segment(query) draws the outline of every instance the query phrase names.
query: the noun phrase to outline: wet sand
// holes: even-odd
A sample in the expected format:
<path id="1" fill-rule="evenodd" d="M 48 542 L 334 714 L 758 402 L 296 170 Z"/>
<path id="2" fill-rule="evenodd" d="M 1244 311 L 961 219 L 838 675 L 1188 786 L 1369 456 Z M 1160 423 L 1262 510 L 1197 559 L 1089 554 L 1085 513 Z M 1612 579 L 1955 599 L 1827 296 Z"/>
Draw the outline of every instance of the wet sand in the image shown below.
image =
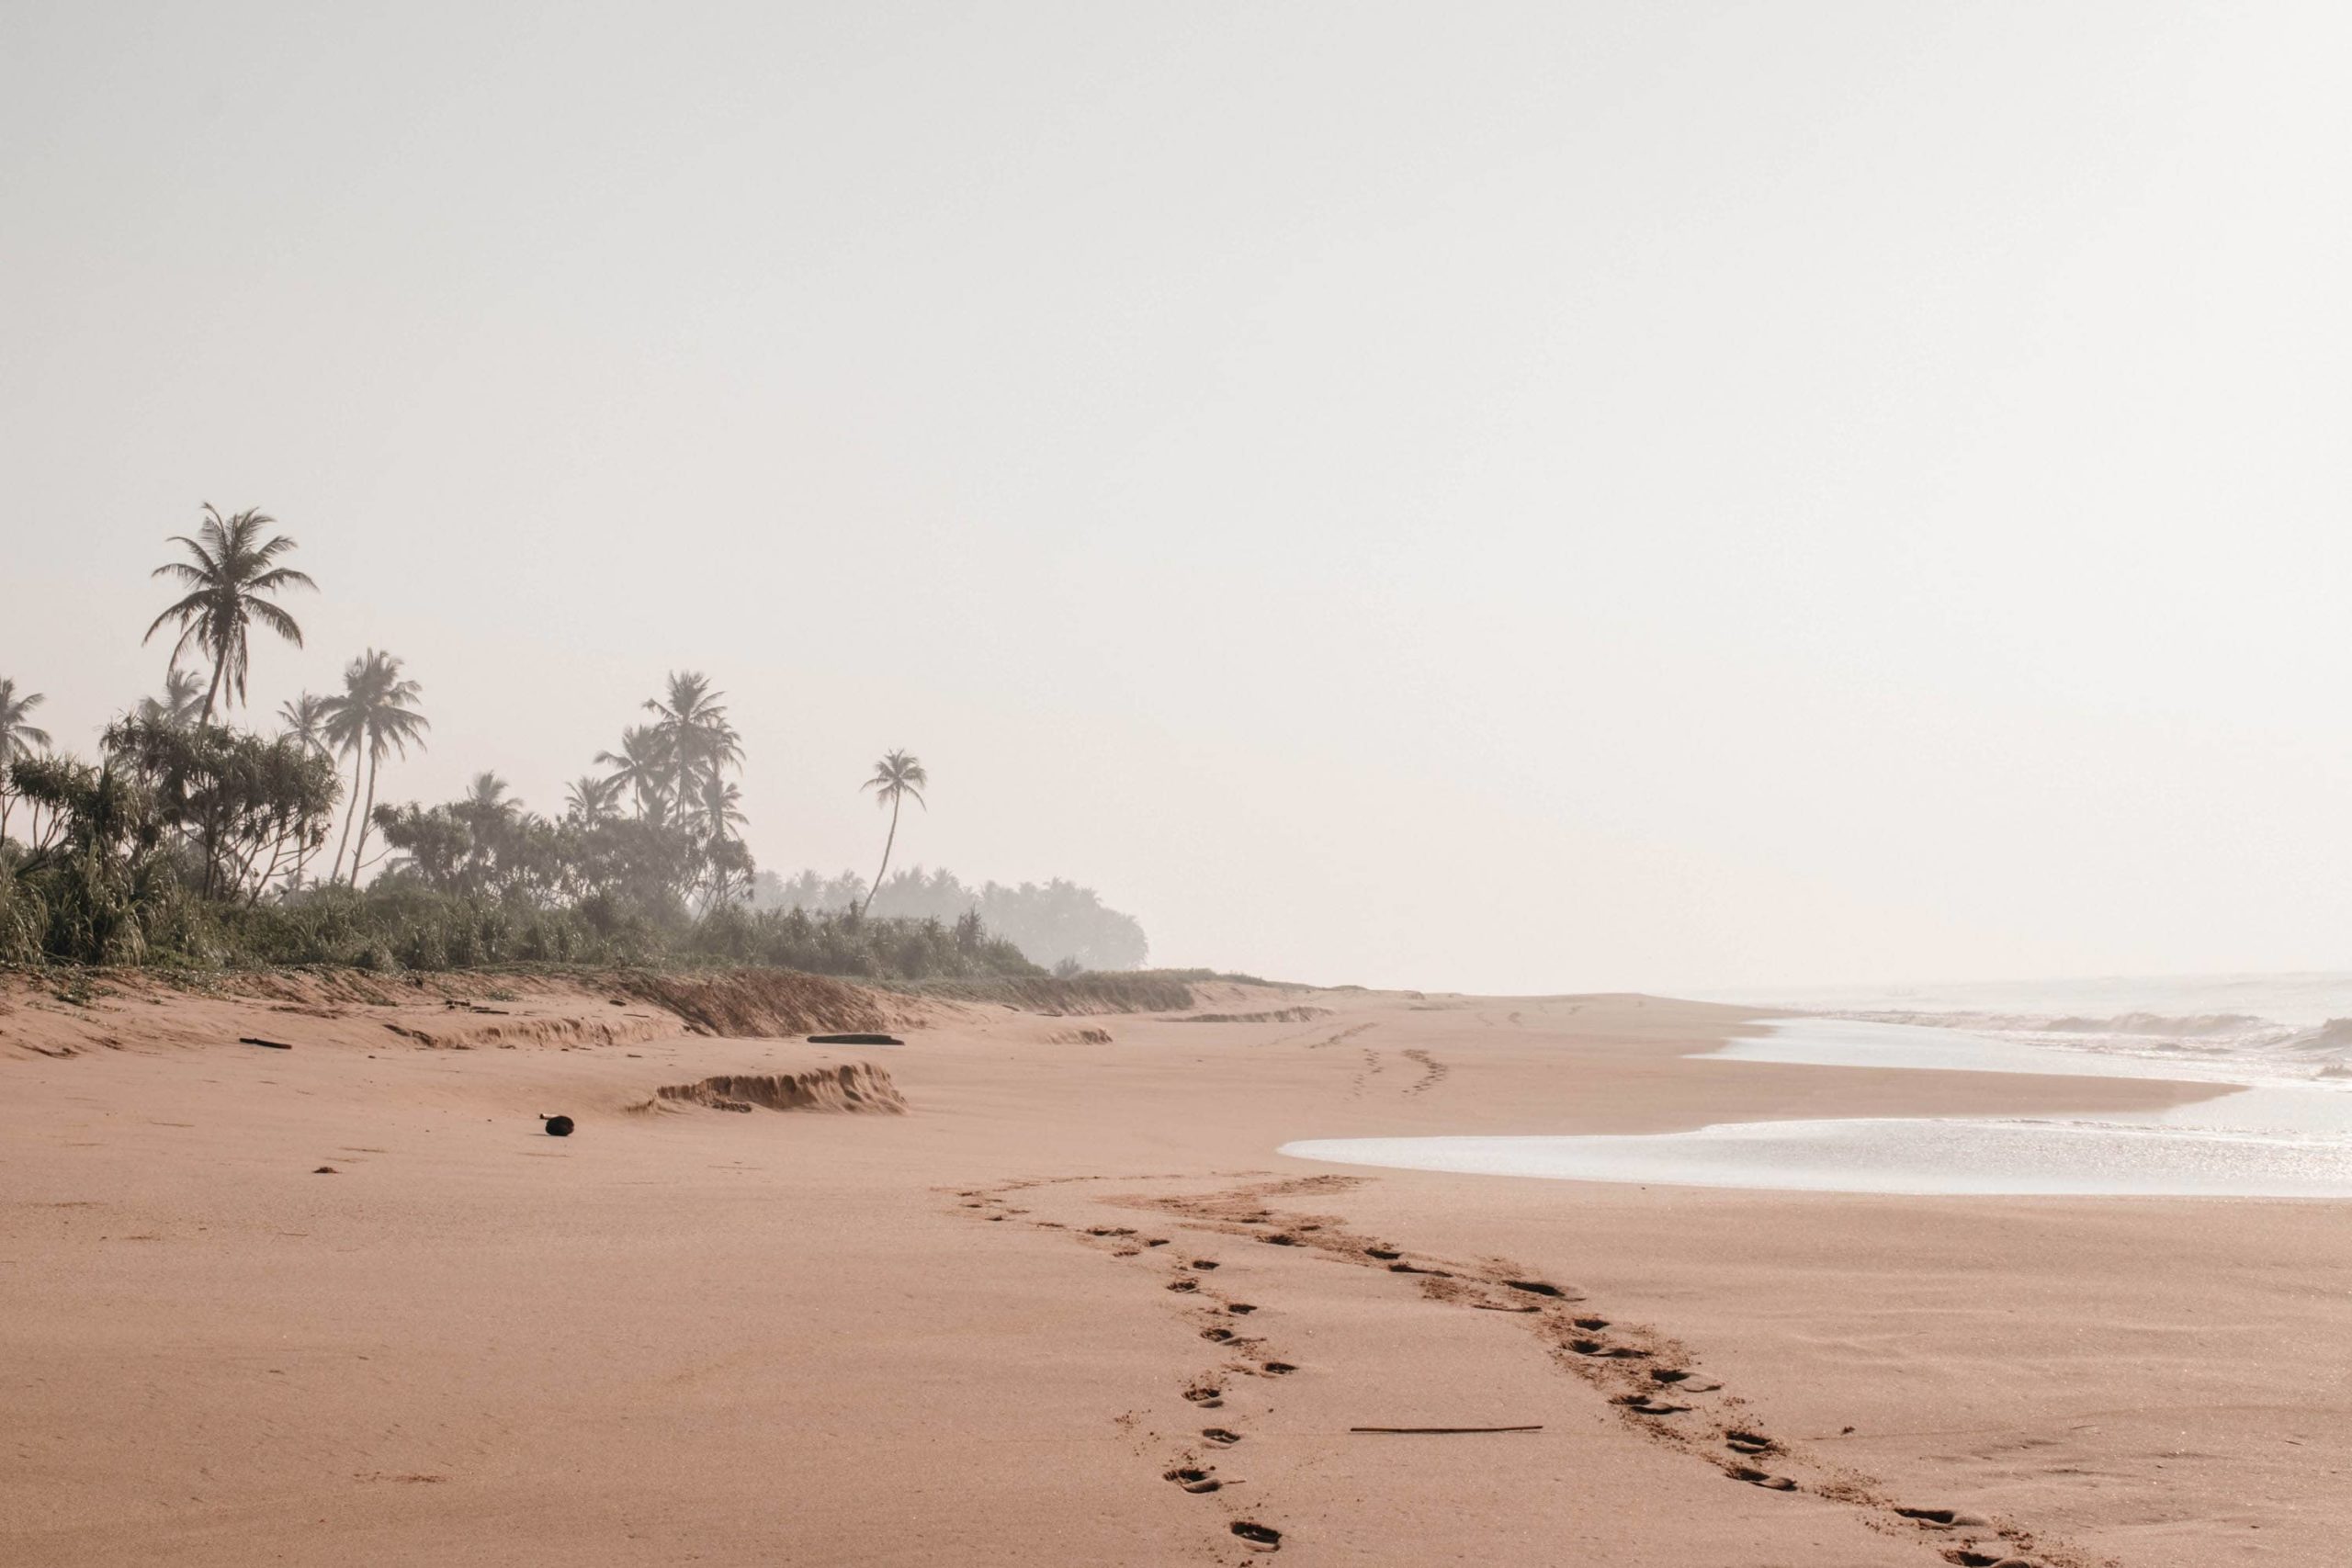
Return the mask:
<path id="1" fill-rule="evenodd" d="M 1272 1152 L 1295 1137 L 1670 1130 L 1737 1118 L 2149 1110 L 2211 1093 L 2212 1086 L 1692 1060 L 1748 1014 L 1627 997 L 1502 999 L 1206 987 L 1187 1021 L 883 1002 L 909 1043 L 865 1049 L 695 1035 L 652 1001 L 598 988 L 476 981 L 460 995 L 300 981 L 256 998 L 123 989 L 79 1006 L 20 983 L 0 998 L 0 1560 L 12 1563 L 1556 1563 L 1878 1568 L 1962 1561 L 2172 1565 L 2352 1562 L 2339 1508 L 2352 1404 L 2352 1227 L 2341 1204 L 2271 1201 L 1893 1198 L 1619 1186 L 1312 1166 Z M 1351 1428 L 1504 1426 L 1541 1431 L 1413 1436 Z M 538 1113 L 576 1117 L 571 1139 L 543 1136 Z M 1900 1508 L 1959 1510 L 1951 1528 Z"/>

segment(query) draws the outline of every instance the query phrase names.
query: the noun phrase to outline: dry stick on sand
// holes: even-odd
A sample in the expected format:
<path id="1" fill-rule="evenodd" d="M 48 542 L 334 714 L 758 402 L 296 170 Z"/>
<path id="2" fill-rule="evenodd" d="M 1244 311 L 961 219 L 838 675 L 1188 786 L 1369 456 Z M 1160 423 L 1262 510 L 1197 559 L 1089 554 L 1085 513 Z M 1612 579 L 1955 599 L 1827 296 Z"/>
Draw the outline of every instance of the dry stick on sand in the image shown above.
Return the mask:
<path id="1" fill-rule="evenodd" d="M 255 1037 L 241 1037 L 239 1043 L 261 1047 L 282 1050 L 289 1050 L 293 1048 L 291 1044 Z"/>
<path id="2" fill-rule="evenodd" d="M 1351 1433 L 1406 1435 L 1457 1435 L 1533 1432 L 1544 1429 L 1540 1424 L 1524 1426 L 1470 1427 L 1414 1427 L 1362 1426 L 1350 1427 Z"/>

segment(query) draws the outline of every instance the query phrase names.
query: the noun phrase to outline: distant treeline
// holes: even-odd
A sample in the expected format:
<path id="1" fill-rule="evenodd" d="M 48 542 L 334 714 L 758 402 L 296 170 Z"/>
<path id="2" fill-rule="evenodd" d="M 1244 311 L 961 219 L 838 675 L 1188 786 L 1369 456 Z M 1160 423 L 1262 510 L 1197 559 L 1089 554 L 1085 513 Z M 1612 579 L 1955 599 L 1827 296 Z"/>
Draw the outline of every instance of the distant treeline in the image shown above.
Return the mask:
<path id="1" fill-rule="evenodd" d="M 752 902 L 755 871 L 736 782 L 745 753 L 720 692 L 699 671 L 677 672 L 569 792 L 560 814 L 528 811 L 494 773 L 479 773 L 462 798 L 434 805 L 378 800 L 386 766 L 427 743 L 421 688 L 396 656 L 372 648 L 345 665 L 341 692 L 288 700 L 266 730 L 229 722 L 245 700 L 253 627 L 300 648 L 302 629 L 278 598 L 317 585 L 284 562 L 296 547 L 258 511 L 224 516 L 208 505 L 196 536 L 174 536 L 178 554 L 155 570 L 179 592 L 146 633 L 176 632 L 161 694 L 140 700 L 107 725 L 93 760 L 61 752 L 32 718 L 46 698 L 0 676 L 0 964 L 320 964 L 424 970 L 514 964 L 748 963 L 881 980 L 965 980 L 1043 975 L 991 921 L 999 907 L 1044 937 L 1053 957 L 1102 952 L 1104 966 L 1132 966 L 1143 956 L 1141 931 L 1069 884 L 966 893 L 950 879 L 891 878 L 876 911 L 851 894 Z M 886 873 L 906 799 L 923 807 L 928 771 L 910 752 L 890 750 L 861 786 L 890 811 L 882 864 Z M 1123 920 L 1132 939 L 1105 938 Z"/>
<path id="2" fill-rule="evenodd" d="M 920 865 L 888 876 L 867 903 L 868 883 L 853 871 L 828 878 L 808 870 L 786 881 L 772 872 L 760 872 L 752 883 L 751 903 L 759 911 L 801 909 L 815 916 L 865 908 L 874 917 L 952 924 L 976 916 L 988 931 L 1009 942 L 1032 961 L 1062 973 L 1140 969 L 1149 954 L 1146 933 L 1136 917 L 1105 907 L 1095 891 L 1061 879 L 1008 886 L 989 881 L 975 890 L 946 870 L 926 873 Z"/>

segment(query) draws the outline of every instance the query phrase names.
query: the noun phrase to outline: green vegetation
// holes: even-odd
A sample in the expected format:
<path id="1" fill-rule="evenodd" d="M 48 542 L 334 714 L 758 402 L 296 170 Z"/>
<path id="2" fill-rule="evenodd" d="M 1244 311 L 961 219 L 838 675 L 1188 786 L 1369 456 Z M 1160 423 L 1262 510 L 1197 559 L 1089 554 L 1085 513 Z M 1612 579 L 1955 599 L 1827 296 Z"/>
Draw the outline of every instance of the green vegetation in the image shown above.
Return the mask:
<path id="1" fill-rule="evenodd" d="M 863 908 L 876 918 L 955 921 L 976 912 L 989 931 L 1002 935 L 1035 962 L 1060 975 L 1138 969 L 1148 959 L 1148 944 L 1142 925 L 1132 916 L 1105 907 L 1095 891 L 1061 879 L 1008 886 L 991 882 L 973 888 L 944 869 L 931 873 L 918 867 L 900 871 L 870 891 L 861 875 L 846 871 L 831 879 L 806 871 L 788 880 L 768 872 L 760 873 L 751 897 L 753 907 L 763 910 L 805 909 L 815 915 Z"/>
<path id="2" fill-rule="evenodd" d="M 840 901 L 808 907 L 758 898 L 738 783 L 745 753 L 720 692 L 699 671 L 674 672 L 599 767 L 570 786 L 560 817 L 530 813 L 494 772 L 479 773 L 461 799 L 436 805 L 377 801 L 386 767 L 426 742 L 423 689 L 394 654 L 370 648 L 347 663 L 341 693 L 288 699 L 267 734 L 226 722 L 246 702 L 253 623 L 300 648 L 302 629 L 271 596 L 316 584 L 283 561 L 296 545 L 255 510 L 225 517 L 208 504 L 196 536 L 175 536 L 185 556 L 156 570 L 186 590 L 147 629 L 178 628 L 162 695 L 143 698 L 104 729 L 96 761 L 58 753 L 26 716 L 44 700 L 0 678 L 0 964 L 345 965 L 382 972 L 516 964 L 765 965 L 895 983 L 1040 981 L 1045 974 L 989 923 L 985 896 L 956 899 L 914 873 L 928 904 L 902 897 L 905 874 L 882 885 L 879 915 L 862 885 Z M 886 871 L 904 796 L 922 804 L 925 771 L 911 754 L 891 751 L 865 784 L 892 812 Z"/>

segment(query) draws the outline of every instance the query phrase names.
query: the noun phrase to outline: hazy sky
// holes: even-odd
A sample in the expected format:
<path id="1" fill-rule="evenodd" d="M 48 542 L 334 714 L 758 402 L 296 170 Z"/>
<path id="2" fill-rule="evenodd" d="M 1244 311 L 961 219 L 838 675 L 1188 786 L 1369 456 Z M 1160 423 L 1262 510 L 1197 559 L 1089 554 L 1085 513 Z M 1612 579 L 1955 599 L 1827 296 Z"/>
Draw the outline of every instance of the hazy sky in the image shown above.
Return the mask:
<path id="1" fill-rule="evenodd" d="M 978 879 L 1075 878 L 1144 919 L 1157 959 L 1332 981 L 1513 990 L 2337 966 L 2352 947 L 2352 107 L 2341 4 L 1115 5 L 0 5 L 0 463 L 7 489 L 0 661 L 73 747 L 161 677 L 166 647 L 137 641 L 164 595 L 145 575 L 205 501 L 276 514 L 324 592 L 295 602 L 310 647 L 254 644 L 257 711 L 383 646 L 424 682 L 432 750 L 386 776 L 389 796 L 446 797 L 489 766 L 547 810 L 672 668 L 711 671 L 746 736 L 752 846 L 766 866 L 872 869 L 884 824 L 855 785 L 886 747 L 918 751 L 935 783 L 899 853 Z"/>

